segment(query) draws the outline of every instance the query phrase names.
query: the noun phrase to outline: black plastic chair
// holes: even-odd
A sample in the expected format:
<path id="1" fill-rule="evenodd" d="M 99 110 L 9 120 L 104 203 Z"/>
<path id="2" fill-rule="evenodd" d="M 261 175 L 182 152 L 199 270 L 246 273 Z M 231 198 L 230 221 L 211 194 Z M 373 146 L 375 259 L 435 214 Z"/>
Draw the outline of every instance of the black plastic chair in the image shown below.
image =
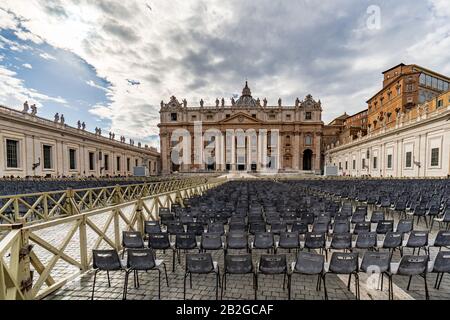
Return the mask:
<path id="1" fill-rule="evenodd" d="M 328 261 L 328 251 L 326 247 L 326 235 L 323 233 L 312 232 L 308 232 L 305 236 L 305 241 L 304 248 L 309 250 L 307 251 L 319 249 L 321 254 L 325 251 L 326 258 Z"/>
<path id="2" fill-rule="evenodd" d="M 203 223 L 199 222 L 191 222 L 187 223 L 187 233 L 193 233 L 197 236 L 201 236 L 204 232 L 204 227 Z"/>
<path id="3" fill-rule="evenodd" d="M 366 221 L 362 222 L 360 222 L 356 223 L 354 229 L 353 228 L 353 233 L 356 235 L 363 232 L 371 232 L 371 223 Z"/>
<path id="4" fill-rule="evenodd" d="M 256 282 L 255 301 L 257 298 L 257 292 L 258 288 L 259 274 L 266 275 L 279 275 L 284 274 L 283 283 L 283 291 L 286 287 L 286 279 L 287 277 L 288 295 L 288 299 L 290 299 L 290 276 L 287 263 L 286 255 L 261 255 L 256 274 Z"/>
<path id="5" fill-rule="evenodd" d="M 224 272 L 222 278 L 221 299 L 223 296 L 223 291 L 226 290 L 227 274 L 235 275 L 239 275 L 252 274 L 253 276 L 253 288 L 255 292 L 255 300 L 257 299 L 256 284 L 256 276 L 251 254 L 246 254 L 242 255 L 225 255 Z"/>
<path id="6" fill-rule="evenodd" d="M 331 249 L 336 250 L 352 250 L 352 234 L 350 233 L 345 233 L 339 234 L 341 233 L 337 234 L 333 234 L 332 240 L 330 246 Z"/>
<path id="7" fill-rule="evenodd" d="M 392 253 L 396 250 L 400 251 L 401 256 L 403 256 L 403 233 L 397 232 L 388 232 L 385 237 L 384 239 L 382 249 L 387 249 Z"/>
<path id="8" fill-rule="evenodd" d="M 208 233 L 213 233 L 220 234 L 222 237 L 225 233 L 225 230 L 224 225 L 222 222 L 216 222 L 208 224 L 207 231 L 208 229 Z"/>
<path id="9" fill-rule="evenodd" d="M 287 226 L 286 222 L 282 222 L 278 221 L 270 224 L 270 232 L 273 234 L 278 235 L 282 232 L 286 232 L 287 230 Z"/>
<path id="10" fill-rule="evenodd" d="M 248 252 L 249 252 L 249 248 L 248 237 L 247 233 L 243 232 L 232 232 L 227 234 L 226 243 L 225 253 L 227 253 L 229 249 L 238 250 L 244 250 L 244 249 Z"/>
<path id="11" fill-rule="evenodd" d="M 409 276 L 409 280 L 407 290 L 409 290 L 413 276 L 421 276 L 424 280 L 425 292 L 426 300 L 429 300 L 429 293 L 428 289 L 427 280 L 428 263 L 429 257 L 427 256 L 413 256 L 407 255 L 402 257 L 397 270 L 392 270 L 392 275 Z"/>
<path id="12" fill-rule="evenodd" d="M 167 233 L 156 233 L 154 234 L 149 234 L 149 240 L 148 245 L 154 252 L 156 258 L 156 254 L 158 250 L 162 250 L 164 254 L 166 250 L 172 249 L 170 241 L 169 234 Z"/>
<path id="13" fill-rule="evenodd" d="M 310 231 L 307 223 L 300 221 L 294 221 L 291 228 L 291 232 L 296 232 L 300 235 L 303 235 Z"/>
<path id="14" fill-rule="evenodd" d="M 255 236 L 250 249 L 253 250 L 267 250 L 267 253 L 273 252 L 275 247 L 274 239 L 274 235 L 270 232 L 265 232 L 261 233 L 257 233 Z"/>
<path id="15" fill-rule="evenodd" d="M 122 271 L 126 272 L 126 270 L 122 264 L 119 256 L 116 250 L 93 250 L 93 269 L 95 270 L 93 284 L 91 300 L 94 300 L 94 296 L 96 281 L 97 273 L 101 271 L 107 271 L 108 286 L 111 287 L 110 277 L 109 272 L 112 271 Z"/>
<path id="16" fill-rule="evenodd" d="M 161 231 L 161 227 L 158 221 L 145 221 L 144 228 L 144 230 L 145 234 L 160 233 Z"/>
<path id="17" fill-rule="evenodd" d="M 396 232 L 400 232 L 404 234 L 407 233 L 411 233 L 409 232 L 413 231 L 413 220 L 411 219 L 401 219 L 398 223 L 397 225 Z"/>
<path id="18" fill-rule="evenodd" d="M 341 221 L 339 222 L 335 222 L 333 225 L 333 235 L 340 234 L 349 233 L 350 231 L 350 223 L 347 221 Z"/>
<path id="19" fill-rule="evenodd" d="M 134 274 L 134 284 L 137 289 L 140 285 L 139 280 L 139 271 L 144 271 L 146 272 L 156 270 L 154 271 L 158 271 L 158 298 L 161 299 L 161 273 L 160 266 L 162 265 L 164 269 L 166 279 L 166 283 L 169 288 L 169 283 L 167 273 L 166 264 L 161 260 L 155 260 L 155 258 L 152 249 L 131 249 L 127 251 L 127 272 L 126 270 L 124 289 L 123 299 L 126 300 L 128 287 L 128 278 L 130 273 L 133 272 Z"/>
<path id="20" fill-rule="evenodd" d="M 123 248 L 122 253 L 122 257 L 123 259 L 126 249 L 140 249 L 144 248 L 144 241 L 140 232 L 128 231 L 123 231 L 122 234 L 122 246 Z"/>
<path id="21" fill-rule="evenodd" d="M 432 272 L 437 274 L 436 279 L 436 281 L 434 287 L 439 291 L 440 287 L 443 277 L 445 273 L 450 273 L 450 252 L 446 252 L 442 251 L 437 254 L 437 255 L 434 262 L 433 270 Z"/>
<path id="22" fill-rule="evenodd" d="M 358 253 L 344 253 L 336 252 L 332 254 L 331 261 L 329 266 L 329 270 L 324 275 L 324 279 L 328 273 L 333 274 L 338 274 L 349 275 L 348 286 L 348 290 L 350 290 L 351 279 L 352 275 L 355 277 L 355 290 L 356 294 L 355 295 L 357 300 L 361 299 L 360 298 L 359 278 L 358 271 L 359 273 L 359 268 Z"/>
<path id="23" fill-rule="evenodd" d="M 213 233 L 207 232 L 209 233 L 203 233 L 201 239 L 201 241 L 200 250 L 204 252 L 209 251 L 223 250 L 223 246 L 222 239 L 220 233 Z"/>
<path id="24" fill-rule="evenodd" d="M 376 232 L 378 234 L 385 234 L 389 232 L 393 232 L 394 230 L 394 221 L 392 220 L 381 220 L 383 221 L 379 221 L 377 225 Z"/>
<path id="25" fill-rule="evenodd" d="M 299 234 L 296 232 L 281 232 L 280 235 L 278 245 L 275 249 L 275 253 L 277 253 L 278 249 L 287 249 L 289 253 L 290 253 L 292 249 L 294 249 L 296 253 L 297 253 L 300 248 Z"/>
<path id="26" fill-rule="evenodd" d="M 371 216 L 371 220 L 370 221 L 371 223 L 378 224 L 380 222 L 385 220 L 385 216 L 384 212 L 380 211 L 374 211 Z"/>
<path id="27" fill-rule="evenodd" d="M 211 254 L 207 253 L 201 253 L 197 254 L 186 254 L 186 265 L 184 279 L 184 286 L 183 299 L 186 300 L 186 279 L 188 275 L 190 278 L 190 288 L 192 288 L 192 274 L 200 274 L 202 275 L 214 273 L 216 276 L 216 300 L 218 300 L 218 289 L 220 285 L 220 272 L 218 264 L 213 261 Z"/>
<path id="28" fill-rule="evenodd" d="M 372 250 L 376 248 L 377 246 L 377 234 L 374 232 L 362 232 L 357 235 L 356 243 L 355 244 L 355 248 L 360 249 Z"/>
<path id="29" fill-rule="evenodd" d="M 367 251 L 364 255 L 363 259 L 361 263 L 360 270 L 368 274 L 372 274 L 375 273 L 380 274 L 381 278 L 381 290 L 383 290 L 383 284 L 384 276 L 387 276 L 388 280 L 388 295 L 390 300 L 393 300 L 393 288 L 391 276 L 390 272 L 391 270 L 390 266 L 391 262 L 391 257 L 392 257 L 391 253 L 387 252 L 371 252 Z"/>
<path id="30" fill-rule="evenodd" d="M 324 264 L 325 260 L 323 255 L 319 254 L 312 253 L 306 252 L 300 252 L 297 257 L 295 264 L 292 269 L 291 278 L 291 283 L 288 290 L 291 290 L 293 277 L 294 274 L 307 275 L 317 275 L 318 279 L 317 280 L 316 290 L 320 292 L 321 286 L 321 282 L 323 281 L 324 286 L 324 291 L 325 299 L 329 299 L 328 298 L 325 279 L 324 274 Z M 291 296 L 291 294 L 288 295 Z"/>
<path id="31" fill-rule="evenodd" d="M 175 270 L 175 264 L 176 256 L 178 256 L 178 263 L 181 264 L 181 251 L 188 252 L 186 251 L 197 249 L 197 244 L 196 235 L 193 233 L 181 233 L 176 235 L 175 244 L 175 246 L 173 250 L 173 259 L 172 263 L 173 269 L 173 273 Z"/>
<path id="32" fill-rule="evenodd" d="M 441 252 L 442 248 L 450 248 L 450 231 L 442 230 L 440 230 L 436 236 L 433 246 L 439 248 L 439 252 L 440 250 Z"/>
<path id="33" fill-rule="evenodd" d="M 257 233 L 266 232 L 266 223 L 263 221 L 259 221 L 261 222 L 256 222 L 250 223 L 249 228 L 249 233 L 253 235 L 254 235 Z"/>
<path id="34" fill-rule="evenodd" d="M 413 256 L 415 253 L 416 249 L 418 249 L 418 253 L 416 254 L 420 255 L 420 254 L 421 249 L 424 249 L 426 254 L 430 254 L 428 252 L 428 232 L 424 231 L 412 231 L 409 236 L 406 246 L 408 248 L 413 248 Z"/>

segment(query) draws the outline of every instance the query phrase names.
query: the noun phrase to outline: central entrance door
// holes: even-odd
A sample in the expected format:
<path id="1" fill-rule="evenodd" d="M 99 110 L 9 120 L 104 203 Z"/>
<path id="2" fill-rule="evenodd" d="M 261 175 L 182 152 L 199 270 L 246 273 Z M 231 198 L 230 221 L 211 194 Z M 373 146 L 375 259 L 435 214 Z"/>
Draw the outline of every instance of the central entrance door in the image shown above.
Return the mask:
<path id="1" fill-rule="evenodd" d="M 306 149 L 303 154 L 303 170 L 306 171 L 311 171 L 312 169 L 312 158 L 313 154 L 311 150 L 310 149 Z"/>

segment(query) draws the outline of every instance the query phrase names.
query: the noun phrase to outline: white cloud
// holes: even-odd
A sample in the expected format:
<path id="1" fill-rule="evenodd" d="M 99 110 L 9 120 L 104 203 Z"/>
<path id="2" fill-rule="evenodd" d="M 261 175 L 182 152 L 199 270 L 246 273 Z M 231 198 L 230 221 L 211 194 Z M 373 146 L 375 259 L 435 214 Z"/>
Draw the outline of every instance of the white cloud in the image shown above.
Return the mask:
<path id="1" fill-rule="evenodd" d="M 93 80 L 88 80 L 90 81 L 86 81 L 86 84 L 92 87 L 102 90 L 106 92 L 109 92 L 109 89 L 101 86 L 95 83 Z"/>
<path id="2" fill-rule="evenodd" d="M 46 53 L 41 53 L 40 56 L 41 57 L 46 60 L 56 60 L 56 58 L 48 53 L 44 52 Z"/>
<path id="3" fill-rule="evenodd" d="M 28 69 L 32 69 L 32 65 L 28 63 L 24 63 L 26 64 L 22 64 L 23 67 Z"/>

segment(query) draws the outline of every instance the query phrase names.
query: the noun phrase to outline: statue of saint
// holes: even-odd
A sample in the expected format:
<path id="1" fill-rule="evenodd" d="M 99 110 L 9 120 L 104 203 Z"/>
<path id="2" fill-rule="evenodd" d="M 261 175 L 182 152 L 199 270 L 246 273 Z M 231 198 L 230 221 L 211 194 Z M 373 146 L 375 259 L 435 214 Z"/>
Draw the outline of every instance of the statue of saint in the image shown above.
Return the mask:
<path id="1" fill-rule="evenodd" d="M 84 131 L 86 129 L 86 125 L 85 122 L 82 122 L 82 130 Z"/>
<path id="2" fill-rule="evenodd" d="M 183 99 L 183 105 L 185 109 L 187 106 L 187 100 L 185 99 Z"/>
<path id="3" fill-rule="evenodd" d="M 77 125 L 78 129 L 81 129 L 81 122 L 82 121 L 78 120 Z"/>
<path id="4" fill-rule="evenodd" d="M 164 106 L 164 104 L 163 99 L 160 104 L 161 106 L 162 109 Z"/>
<path id="5" fill-rule="evenodd" d="M 219 107 L 220 102 L 218 98 L 216 100 L 216 107 Z"/>
<path id="6" fill-rule="evenodd" d="M 232 97 L 231 100 L 232 105 L 233 107 L 236 103 L 234 97 Z"/>
<path id="7" fill-rule="evenodd" d="M 261 99 L 257 98 L 256 103 L 259 107 L 261 104 L 260 100 Z"/>
<path id="8" fill-rule="evenodd" d="M 268 102 L 266 98 L 264 98 L 263 103 L 264 107 L 267 107 Z"/>
<path id="9" fill-rule="evenodd" d="M 204 101 L 202 98 L 200 101 L 200 106 L 202 109 L 204 105 Z"/>
<path id="10" fill-rule="evenodd" d="M 226 106 L 225 105 L 225 99 L 223 98 L 222 97 L 221 102 L 222 107 Z"/>
<path id="11" fill-rule="evenodd" d="M 54 117 L 54 122 L 57 122 L 55 123 L 59 122 L 60 119 L 59 114 L 60 113 L 56 113 Z"/>
<path id="12" fill-rule="evenodd" d="M 27 101 L 23 104 L 23 108 L 22 112 L 24 113 L 28 113 L 29 108 L 28 101 Z"/>
<path id="13" fill-rule="evenodd" d="M 65 125 L 63 124 L 65 124 L 65 119 L 63 114 L 62 113 L 60 120 L 61 124 Z"/>
<path id="14" fill-rule="evenodd" d="M 37 114 L 37 109 L 36 104 L 32 104 L 34 105 L 31 105 L 31 115 L 34 116 Z"/>
<path id="15" fill-rule="evenodd" d="M 281 107 L 282 105 L 282 100 L 280 97 L 278 100 L 278 106 Z"/>
<path id="16" fill-rule="evenodd" d="M 298 107 L 300 105 L 300 101 L 298 97 L 297 97 L 295 102 L 295 106 Z"/>

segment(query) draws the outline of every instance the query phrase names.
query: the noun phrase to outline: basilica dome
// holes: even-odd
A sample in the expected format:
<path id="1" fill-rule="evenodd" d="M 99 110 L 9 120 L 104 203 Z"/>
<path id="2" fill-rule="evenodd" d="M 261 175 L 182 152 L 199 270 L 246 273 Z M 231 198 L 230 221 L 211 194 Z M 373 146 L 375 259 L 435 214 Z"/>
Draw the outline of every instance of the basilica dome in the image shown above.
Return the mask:
<path id="1" fill-rule="evenodd" d="M 250 88 L 248 87 L 248 83 L 247 80 L 245 86 L 243 89 L 241 97 L 236 101 L 236 106 L 243 107 L 254 107 L 258 106 L 258 104 L 256 100 L 252 97 Z"/>

